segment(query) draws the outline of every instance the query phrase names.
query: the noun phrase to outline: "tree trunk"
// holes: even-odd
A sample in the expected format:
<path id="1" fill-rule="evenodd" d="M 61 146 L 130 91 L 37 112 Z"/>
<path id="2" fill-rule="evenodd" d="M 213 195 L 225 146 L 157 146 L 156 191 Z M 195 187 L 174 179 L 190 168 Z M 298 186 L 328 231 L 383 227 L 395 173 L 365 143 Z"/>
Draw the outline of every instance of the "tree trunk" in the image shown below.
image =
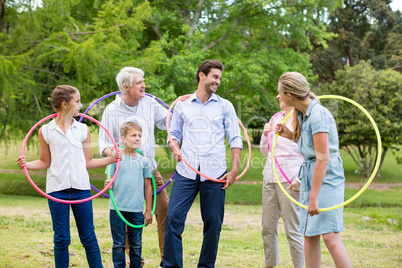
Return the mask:
<path id="1" fill-rule="evenodd" d="M 5 1 L 7 0 L 0 0 L 0 33 L 3 32 L 4 25 L 5 9 Z"/>

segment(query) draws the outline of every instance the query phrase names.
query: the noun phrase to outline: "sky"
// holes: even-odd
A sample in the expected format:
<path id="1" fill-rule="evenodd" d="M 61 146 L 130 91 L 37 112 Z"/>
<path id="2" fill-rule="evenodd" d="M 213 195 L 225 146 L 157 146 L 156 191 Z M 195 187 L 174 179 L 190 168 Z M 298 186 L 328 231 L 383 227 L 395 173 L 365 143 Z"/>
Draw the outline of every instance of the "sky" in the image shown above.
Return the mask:
<path id="1" fill-rule="evenodd" d="M 391 4 L 390 3 L 391 8 L 395 11 L 398 10 L 402 12 L 402 0 L 393 0 Z"/>

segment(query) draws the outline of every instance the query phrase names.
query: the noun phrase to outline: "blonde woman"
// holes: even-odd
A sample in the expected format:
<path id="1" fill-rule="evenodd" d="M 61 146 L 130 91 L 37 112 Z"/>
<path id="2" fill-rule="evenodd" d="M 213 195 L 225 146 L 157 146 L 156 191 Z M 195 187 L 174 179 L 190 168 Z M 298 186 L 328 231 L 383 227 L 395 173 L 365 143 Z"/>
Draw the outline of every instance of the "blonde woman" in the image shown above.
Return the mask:
<path id="1" fill-rule="evenodd" d="M 275 130 L 280 132 L 281 136 L 297 142 L 300 153 L 305 157 L 299 172 L 299 177 L 301 182 L 300 197 L 300 202 L 309 208 L 300 210 L 300 232 L 305 236 L 304 246 L 306 267 L 320 267 L 321 257 L 320 238 L 322 237 L 337 267 L 353 267 L 349 255 L 341 239 L 340 233 L 343 229 L 343 207 L 320 213 L 319 208 L 334 206 L 344 201 L 344 172 L 339 152 L 339 143 L 336 124 L 332 115 L 326 108 L 321 105 L 310 90 L 307 80 L 302 74 L 295 72 L 283 73 L 279 80 L 278 86 L 279 100 L 290 106 L 294 107 L 294 114 L 299 119 L 293 121 L 293 132 L 283 124 L 278 124 Z"/>

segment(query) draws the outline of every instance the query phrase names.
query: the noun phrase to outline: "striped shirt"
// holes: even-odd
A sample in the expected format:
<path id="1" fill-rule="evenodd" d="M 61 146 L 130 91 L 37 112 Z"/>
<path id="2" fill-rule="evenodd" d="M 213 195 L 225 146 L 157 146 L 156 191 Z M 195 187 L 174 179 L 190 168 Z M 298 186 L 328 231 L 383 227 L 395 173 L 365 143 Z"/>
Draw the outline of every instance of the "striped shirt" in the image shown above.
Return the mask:
<path id="1" fill-rule="evenodd" d="M 195 93 L 185 101 L 181 101 L 177 103 L 170 127 L 172 139 L 177 140 L 181 145 L 181 151 L 185 159 L 195 168 L 199 169 L 201 173 L 216 179 L 223 174 L 227 168 L 226 149 L 224 141 L 226 135 L 231 149 L 243 147 L 238 120 L 234 107 L 229 101 L 213 93 L 209 100 L 205 103 L 200 102 Z M 197 174 L 182 161 L 177 163 L 176 170 L 180 175 L 190 179 L 195 180 Z M 201 177 L 201 181 L 205 181 L 206 177 Z"/>
<path id="2" fill-rule="evenodd" d="M 155 170 L 157 166 L 155 159 L 155 150 L 156 148 L 154 132 L 154 126 L 156 125 L 159 129 L 163 130 L 167 129 L 165 124 L 167 115 L 167 109 L 159 104 L 156 100 L 148 96 L 146 96 L 140 99 L 137 106 L 133 107 L 127 106 L 121 98 L 121 94 L 116 95 L 116 99 L 107 106 L 102 116 L 101 123 L 111 134 L 117 143 L 121 144 L 119 127 L 123 124 L 130 121 L 136 122 L 142 126 L 142 141 L 139 149 L 143 154 L 146 157 L 151 160 L 151 170 Z M 101 128 L 99 132 L 98 146 L 101 155 L 105 156 L 103 153 L 104 149 L 108 147 L 113 147 L 113 144 L 108 134 Z"/>

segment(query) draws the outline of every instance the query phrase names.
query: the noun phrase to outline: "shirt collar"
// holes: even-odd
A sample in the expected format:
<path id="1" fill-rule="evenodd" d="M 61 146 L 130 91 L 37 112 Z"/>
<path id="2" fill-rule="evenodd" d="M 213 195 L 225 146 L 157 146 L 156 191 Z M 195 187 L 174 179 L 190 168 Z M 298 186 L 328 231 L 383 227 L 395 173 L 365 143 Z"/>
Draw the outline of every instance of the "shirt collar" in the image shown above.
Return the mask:
<path id="1" fill-rule="evenodd" d="M 317 98 L 313 98 L 311 102 L 310 102 L 307 110 L 306 113 L 305 117 L 311 116 L 310 115 L 312 110 L 314 106 L 318 103 L 318 99 Z M 297 109 L 297 113 L 300 120 L 302 121 L 302 112 L 298 110 Z"/>
<path id="2" fill-rule="evenodd" d="M 197 101 L 195 102 L 200 102 L 201 104 L 201 101 L 197 98 L 196 93 L 198 91 L 194 92 L 194 94 L 188 98 L 190 102 Z M 209 99 L 205 104 L 211 101 L 213 101 L 217 102 L 218 100 L 218 98 L 216 94 L 214 93 L 213 92 Z"/>
<path id="3" fill-rule="evenodd" d="M 60 128 L 56 123 L 54 118 L 49 124 L 49 129 L 52 130 L 56 129 L 60 129 Z M 73 118 L 73 123 L 71 127 L 72 128 L 78 128 L 78 124 L 80 123 Z"/>
<path id="4" fill-rule="evenodd" d="M 120 94 L 116 94 L 116 96 L 115 100 L 117 103 L 117 105 L 126 107 L 133 108 L 137 106 L 138 107 L 143 98 L 139 99 L 139 101 L 137 105 L 132 107 L 127 105 L 122 99 L 123 98 L 121 98 L 123 94 L 121 92 Z M 144 99 L 146 97 L 145 95 Z"/>

